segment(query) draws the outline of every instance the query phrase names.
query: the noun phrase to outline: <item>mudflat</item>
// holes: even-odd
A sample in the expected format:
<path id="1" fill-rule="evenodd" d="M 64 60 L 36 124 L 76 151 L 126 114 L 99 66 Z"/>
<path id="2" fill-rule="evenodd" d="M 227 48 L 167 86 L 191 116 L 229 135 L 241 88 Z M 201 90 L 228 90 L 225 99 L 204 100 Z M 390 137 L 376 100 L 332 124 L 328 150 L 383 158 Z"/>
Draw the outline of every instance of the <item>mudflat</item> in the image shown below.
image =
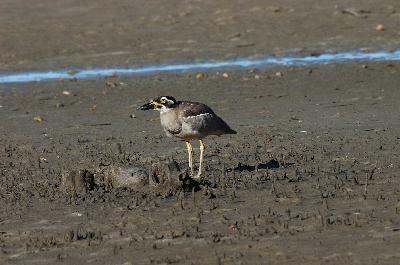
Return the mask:
<path id="1" fill-rule="evenodd" d="M 400 187 L 399 183 L 400 121 L 398 117 L 400 97 L 400 62 L 356 63 L 223 71 L 195 72 L 125 77 L 114 76 L 89 80 L 64 79 L 55 81 L 0 85 L 0 264 L 344 264 L 397 264 L 400 259 Z M 328 51 L 360 49 L 368 50 L 393 49 L 399 46 L 400 7 L 397 1 L 284 1 L 195 1 L 191 2 L 121 1 L 114 3 L 103 1 L 40 1 L 34 5 L 26 0 L 2 2 L 0 69 L 4 72 L 66 68 L 123 65 L 230 58 L 271 54 L 315 54 Z M 184 144 L 163 135 L 157 112 L 139 112 L 136 108 L 156 95 L 172 95 L 177 98 L 203 102 L 213 108 L 239 134 L 206 139 L 205 176 L 197 183 L 186 178 L 187 156 Z M 193 156 L 198 163 L 198 149 Z"/>

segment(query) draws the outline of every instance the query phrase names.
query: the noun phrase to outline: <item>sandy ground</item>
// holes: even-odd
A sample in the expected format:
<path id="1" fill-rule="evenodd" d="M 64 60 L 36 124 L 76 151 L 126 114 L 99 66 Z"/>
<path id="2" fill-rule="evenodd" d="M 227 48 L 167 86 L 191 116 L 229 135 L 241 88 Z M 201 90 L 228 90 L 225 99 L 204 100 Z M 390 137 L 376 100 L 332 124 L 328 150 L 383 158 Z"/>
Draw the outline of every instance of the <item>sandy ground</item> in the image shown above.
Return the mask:
<path id="1" fill-rule="evenodd" d="M 50 69 L 57 67 L 71 67 L 102 66 L 183 61 L 192 60 L 216 59 L 271 54 L 306 54 L 328 51 L 360 49 L 394 49 L 400 47 L 400 3 L 396 0 L 318 0 L 256 0 L 186 1 L 172 0 L 168 1 L 124 0 L 117 1 L 43 0 L 32 2 L 25 0 L 3 0 L 1 4 L 0 29 L 0 70 Z M 376 31 L 377 25 L 383 25 L 383 31 Z"/>
<path id="2" fill-rule="evenodd" d="M 399 163 L 400 121 L 398 116 L 400 62 L 361 63 L 287 68 L 256 69 L 251 71 L 226 71 L 228 79 L 220 72 L 188 73 L 134 77 L 115 77 L 93 80 L 61 80 L 52 82 L 0 85 L 0 264 L 350 264 L 398 264 L 400 259 L 400 206 Z M 280 53 L 305 54 L 330 50 L 369 49 L 392 49 L 399 46 L 399 4 L 395 1 L 308 1 L 215 1 L 120 1 L 113 3 L 102 1 L 40 1 L 34 5 L 21 0 L 1 2 L 0 30 L 1 70 L 6 71 L 81 66 L 119 65 Z M 192 182 L 185 178 L 187 159 L 184 143 L 163 136 L 157 113 L 136 111 L 137 107 L 148 99 L 161 94 L 207 103 L 237 131 L 237 135 L 206 139 L 206 174 L 201 182 Z M 385 31 L 376 31 L 377 24 L 384 25 Z"/>

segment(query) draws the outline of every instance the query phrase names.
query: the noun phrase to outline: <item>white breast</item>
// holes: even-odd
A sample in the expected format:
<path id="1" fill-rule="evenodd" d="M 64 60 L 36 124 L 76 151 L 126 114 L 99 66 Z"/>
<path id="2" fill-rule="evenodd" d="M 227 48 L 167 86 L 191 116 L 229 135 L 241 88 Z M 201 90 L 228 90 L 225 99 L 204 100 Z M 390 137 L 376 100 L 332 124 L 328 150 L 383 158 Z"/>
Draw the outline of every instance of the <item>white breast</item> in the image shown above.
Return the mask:
<path id="1" fill-rule="evenodd" d="M 166 132 L 168 136 L 172 136 L 171 135 L 172 132 L 177 133 L 180 131 L 181 131 L 181 125 L 178 120 L 177 118 L 178 118 L 175 111 L 171 109 L 167 109 L 163 111 L 160 111 L 160 118 L 161 124 L 163 128 Z"/>

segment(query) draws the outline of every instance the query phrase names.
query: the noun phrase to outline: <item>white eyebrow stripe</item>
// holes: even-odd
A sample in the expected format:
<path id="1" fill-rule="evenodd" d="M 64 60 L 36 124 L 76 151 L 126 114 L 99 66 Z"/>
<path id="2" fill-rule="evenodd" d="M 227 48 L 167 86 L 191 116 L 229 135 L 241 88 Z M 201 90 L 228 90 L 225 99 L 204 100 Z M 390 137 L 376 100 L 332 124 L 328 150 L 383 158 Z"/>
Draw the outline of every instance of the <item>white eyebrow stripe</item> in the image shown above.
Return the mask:
<path id="1" fill-rule="evenodd" d="M 166 97 L 161 97 L 160 101 L 161 100 L 165 100 L 163 101 L 168 102 L 172 104 L 174 103 L 174 101 L 169 99 Z"/>

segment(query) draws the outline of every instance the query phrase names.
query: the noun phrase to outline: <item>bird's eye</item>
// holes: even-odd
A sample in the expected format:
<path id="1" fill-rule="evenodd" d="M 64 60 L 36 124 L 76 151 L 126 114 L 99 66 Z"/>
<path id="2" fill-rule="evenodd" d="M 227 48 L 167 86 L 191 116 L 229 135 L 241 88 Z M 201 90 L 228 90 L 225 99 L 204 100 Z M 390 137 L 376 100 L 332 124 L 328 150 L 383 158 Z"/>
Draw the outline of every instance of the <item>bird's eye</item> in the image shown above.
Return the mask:
<path id="1" fill-rule="evenodd" d="M 164 104 L 166 102 L 165 98 L 161 98 L 160 101 L 160 103 Z"/>

